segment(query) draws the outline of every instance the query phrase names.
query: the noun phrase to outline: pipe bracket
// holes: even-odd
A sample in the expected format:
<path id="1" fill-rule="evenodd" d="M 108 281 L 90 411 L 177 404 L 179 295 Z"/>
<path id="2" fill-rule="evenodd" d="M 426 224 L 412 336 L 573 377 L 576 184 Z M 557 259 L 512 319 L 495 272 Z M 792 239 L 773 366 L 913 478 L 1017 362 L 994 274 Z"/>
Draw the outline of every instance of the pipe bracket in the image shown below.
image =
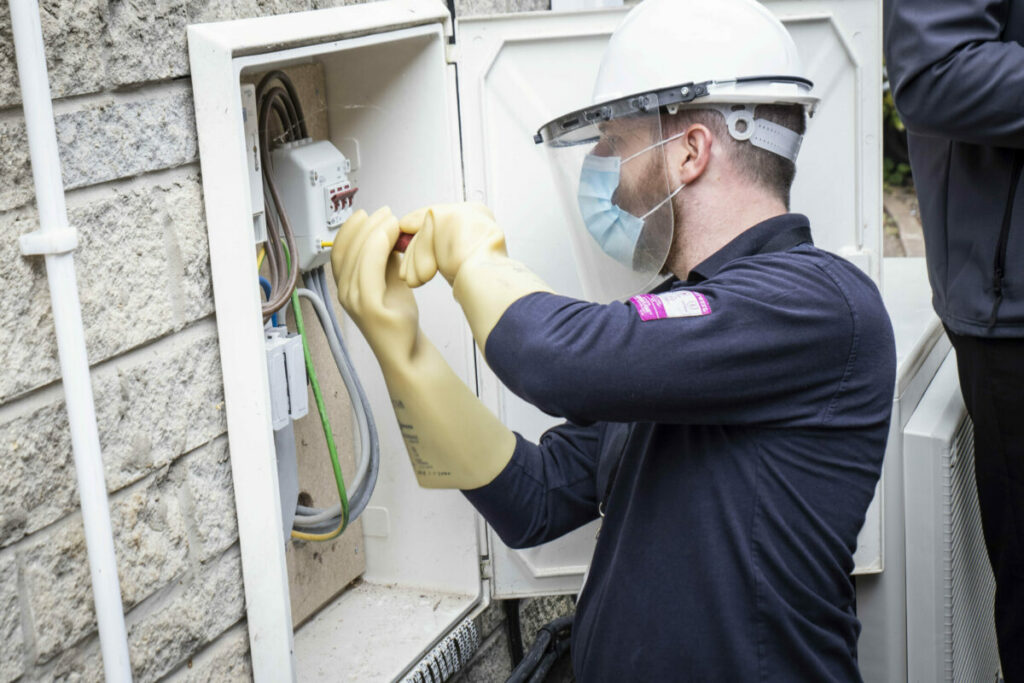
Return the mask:
<path id="1" fill-rule="evenodd" d="M 45 230 L 37 230 L 20 236 L 19 242 L 22 254 L 27 256 L 36 255 L 55 255 L 67 253 L 75 250 L 78 245 L 78 235 L 76 229 L 69 227 Z"/>

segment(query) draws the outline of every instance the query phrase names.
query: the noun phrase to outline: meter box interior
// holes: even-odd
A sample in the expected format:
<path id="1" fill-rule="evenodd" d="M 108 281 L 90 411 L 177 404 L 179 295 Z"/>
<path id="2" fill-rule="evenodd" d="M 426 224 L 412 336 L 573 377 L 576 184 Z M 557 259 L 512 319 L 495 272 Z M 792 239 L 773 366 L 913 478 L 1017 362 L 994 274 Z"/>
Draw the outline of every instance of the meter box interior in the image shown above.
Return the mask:
<path id="1" fill-rule="evenodd" d="M 594 546 L 594 528 L 585 527 L 545 546 L 522 551 L 507 549 L 458 492 L 420 489 L 416 484 L 376 361 L 354 325 L 343 320 L 343 332 L 371 403 L 380 434 L 381 468 L 376 490 L 361 520 L 366 569 L 360 582 L 327 603 L 317 616 L 293 632 L 285 561 L 259 295 L 253 285 L 252 235 L 267 227 L 250 169 L 253 133 L 244 120 L 242 83 L 253 74 L 315 63 L 324 73 L 327 138 L 347 161 L 323 187 L 319 203 L 304 210 L 320 214 L 389 206 L 396 215 L 436 202 L 472 200 L 488 203 L 506 232 L 510 255 L 528 264 L 561 294 L 589 298 L 589 285 L 579 274 L 569 227 L 580 221 L 573 192 L 566 192 L 533 135 L 541 124 L 588 101 L 606 40 L 627 11 L 623 8 L 567 13 L 544 12 L 460 19 L 454 29 L 444 3 L 434 0 L 389 0 L 342 8 L 189 27 L 189 46 L 199 138 L 253 664 L 258 680 L 335 680 L 339 670 L 354 681 L 400 678 L 492 598 L 577 592 Z M 880 124 L 881 86 L 880 11 L 876 0 L 771 0 L 764 3 L 789 27 L 821 100 L 802 147 L 791 207 L 810 216 L 816 244 L 853 260 L 880 285 L 883 275 Z M 446 283 L 437 278 L 416 292 L 424 330 L 456 372 L 507 425 L 533 440 L 555 422 L 503 389 L 480 355 Z M 883 571 L 883 501 L 875 497 L 857 551 L 857 574 Z M 914 318 L 911 348 L 901 355 L 901 373 L 918 371 L 917 355 L 932 351 L 937 333 L 935 321 L 926 315 Z M 278 150 L 307 175 L 323 166 L 319 150 Z M 345 182 L 360 191 L 339 204 L 331 199 Z M 898 277 L 924 281 L 923 268 Z M 462 630 L 463 648 L 474 635 Z"/>

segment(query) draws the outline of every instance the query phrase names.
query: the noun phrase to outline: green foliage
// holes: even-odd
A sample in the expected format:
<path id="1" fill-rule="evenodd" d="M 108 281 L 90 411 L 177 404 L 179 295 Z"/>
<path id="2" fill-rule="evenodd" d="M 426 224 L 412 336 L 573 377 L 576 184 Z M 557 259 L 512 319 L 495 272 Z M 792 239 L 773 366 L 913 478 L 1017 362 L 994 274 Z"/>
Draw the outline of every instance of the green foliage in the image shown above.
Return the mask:
<path id="1" fill-rule="evenodd" d="M 897 163 L 887 157 L 883 159 L 883 182 L 889 186 L 900 187 L 909 185 L 911 180 L 911 167 L 906 163 Z"/>
<path id="2" fill-rule="evenodd" d="M 883 97 L 883 125 L 888 125 L 900 132 L 905 131 L 905 127 L 895 106 L 891 91 L 885 91 Z"/>

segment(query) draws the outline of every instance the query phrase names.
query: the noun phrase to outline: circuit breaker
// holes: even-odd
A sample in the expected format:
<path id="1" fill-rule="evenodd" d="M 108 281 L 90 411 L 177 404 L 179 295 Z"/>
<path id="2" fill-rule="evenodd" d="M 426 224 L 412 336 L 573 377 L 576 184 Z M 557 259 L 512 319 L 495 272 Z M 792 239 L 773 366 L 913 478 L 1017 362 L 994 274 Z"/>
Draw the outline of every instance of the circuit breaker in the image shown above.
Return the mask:
<path id="1" fill-rule="evenodd" d="M 351 163 L 330 141 L 306 139 L 285 143 L 271 152 L 273 163 L 272 172 L 280 193 L 283 208 L 290 220 L 299 254 L 300 270 L 306 272 L 329 262 L 329 245 L 338 229 L 353 212 L 353 199 L 358 189 L 350 180 Z"/>

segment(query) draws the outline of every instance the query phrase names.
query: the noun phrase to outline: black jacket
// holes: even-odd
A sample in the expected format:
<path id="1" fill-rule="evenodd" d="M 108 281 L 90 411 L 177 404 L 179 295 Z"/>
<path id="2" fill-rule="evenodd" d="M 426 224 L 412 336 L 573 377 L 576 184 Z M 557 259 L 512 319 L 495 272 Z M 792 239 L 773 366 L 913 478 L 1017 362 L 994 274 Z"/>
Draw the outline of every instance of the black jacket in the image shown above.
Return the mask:
<path id="1" fill-rule="evenodd" d="M 885 0 L 885 56 L 894 99 L 909 133 L 911 163 L 920 203 L 934 308 L 945 324 L 956 333 L 975 336 L 1024 337 L 1024 199 L 1020 179 L 1024 156 L 1024 0 Z"/>

